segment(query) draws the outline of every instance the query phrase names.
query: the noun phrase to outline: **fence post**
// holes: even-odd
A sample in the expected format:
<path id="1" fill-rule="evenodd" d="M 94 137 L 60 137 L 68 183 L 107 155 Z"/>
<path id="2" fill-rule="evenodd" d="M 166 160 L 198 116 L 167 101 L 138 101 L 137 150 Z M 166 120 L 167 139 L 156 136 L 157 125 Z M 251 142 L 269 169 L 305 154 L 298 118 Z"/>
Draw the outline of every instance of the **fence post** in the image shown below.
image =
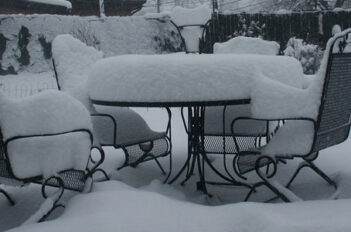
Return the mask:
<path id="1" fill-rule="evenodd" d="M 160 0 L 157 0 L 156 3 L 157 9 L 157 13 L 160 13 Z"/>

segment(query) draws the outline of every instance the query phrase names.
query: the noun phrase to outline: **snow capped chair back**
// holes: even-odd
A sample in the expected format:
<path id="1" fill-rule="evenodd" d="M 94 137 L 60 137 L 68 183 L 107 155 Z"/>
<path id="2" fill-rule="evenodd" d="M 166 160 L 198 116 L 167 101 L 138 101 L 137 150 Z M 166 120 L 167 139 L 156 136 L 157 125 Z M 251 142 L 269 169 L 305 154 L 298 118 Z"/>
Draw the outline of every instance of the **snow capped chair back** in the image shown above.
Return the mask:
<path id="1" fill-rule="evenodd" d="M 103 57 L 103 53 L 92 47 L 88 46 L 79 40 L 67 34 L 59 35 L 53 40 L 52 44 L 53 64 L 57 83 L 60 90 L 67 92 L 79 100 L 91 111 L 93 111 L 93 107 L 89 100 L 86 85 L 88 74 L 92 65 Z"/>
<path id="2" fill-rule="evenodd" d="M 21 99 L 10 99 L 0 94 L 0 112 L 1 138 L 2 151 L 0 157 L 0 184 L 14 184 L 21 185 L 32 182 L 42 184 L 42 195 L 46 199 L 39 210 L 27 221 L 29 222 L 44 220 L 55 208 L 62 205 L 58 203 L 65 189 L 80 191 L 88 191 L 91 187 L 91 179 L 94 172 L 103 170 L 97 168 L 104 160 L 104 152 L 97 148 L 100 153 L 100 160 L 93 165 L 88 165 L 93 144 L 92 125 L 89 112 L 83 104 L 76 99 L 61 91 L 47 90 L 32 96 Z M 47 185 L 59 187 L 59 191 L 49 196 L 46 192 Z M 14 200 L 0 187 L 0 192 L 6 196 L 10 203 L 15 204 Z"/>
<path id="3" fill-rule="evenodd" d="M 216 54 L 224 53 L 247 54 L 252 54 L 273 55 L 278 55 L 280 49 L 280 45 L 277 42 L 273 41 L 267 41 L 259 38 L 255 38 L 239 36 L 222 43 L 215 43 L 213 47 L 213 52 Z"/>

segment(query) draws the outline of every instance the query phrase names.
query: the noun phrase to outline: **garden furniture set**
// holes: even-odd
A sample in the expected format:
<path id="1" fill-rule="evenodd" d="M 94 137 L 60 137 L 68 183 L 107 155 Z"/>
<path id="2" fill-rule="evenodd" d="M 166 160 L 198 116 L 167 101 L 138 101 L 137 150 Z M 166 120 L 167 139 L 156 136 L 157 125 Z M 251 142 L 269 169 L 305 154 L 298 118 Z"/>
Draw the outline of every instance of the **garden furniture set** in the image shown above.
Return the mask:
<path id="1" fill-rule="evenodd" d="M 119 169 L 128 166 L 134 167 L 145 161 L 155 161 L 162 173 L 167 174 L 158 159 L 162 157 L 169 157 L 169 170 L 164 183 L 173 183 L 185 172 L 184 184 L 193 174 L 196 167 L 199 173 L 198 189 L 209 195 L 205 184 L 222 184 L 248 187 L 247 201 L 259 186 L 266 186 L 278 197 L 284 201 L 301 200 L 288 189 L 300 171 L 305 167 L 309 167 L 336 188 L 336 183 L 313 163 L 320 151 L 345 141 L 349 136 L 351 107 L 351 54 L 343 51 L 351 28 L 329 39 L 321 68 L 314 81 L 306 89 L 302 89 L 303 75 L 301 65 L 293 58 L 273 55 L 239 54 L 180 54 L 158 55 L 126 55 L 102 59 L 101 53 L 68 35 L 60 35 L 53 41 L 53 64 L 59 91 L 46 91 L 23 100 L 11 100 L 1 95 L 0 124 L 1 128 L 0 183 L 14 182 L 20 185 L 33 182 L 42 184 L 42 196 L 52 200 L 53 204 L 45 213 L 34 215 L 31 220 L 42 221 L 56 208 L 63 205 L 59 202 L 65 188 L 87 193 L 91 187 L 93 174 L 100 170 L 108 180 L 107 174 L 98 166 L 104 161 L 103 145 L 122 149 L 125 154 L 125 162 Z M 172 148 L 171 127 L 172 107 L 182 107 L 182 118 L 188 138 L 188 154 L 184 164 L 176 175 L 170 179 L 172 168 Z M 169 118 L 164 132 L 153 131 L 139 114 L 126 107 L 158 107 L 166 109 Z M 299 157 L 303 160 L 285 187 L 274 180 L 279 162 Z M 223 154 L 225 172 L 220 171 L 209 159 L 209 153 Z M 209 167 L 221 181 L 208 181 L 205 177 L 205 167 Z M 246 173 L 255 171 L 259 180 L 251 184 L 247 179 Z M 46 190 L 47 185 L 59 187 L 59 191 L 49 196 Z M 14 205 L 15 200 L 4 190 L 0 188 L 0 192 Z M 91 152 L 94 148 L 100 155 L 99 160 L 91 159 Z M 228 170 L 226 154 L 231 154 L 232 171 Z M 313 96 L 309 106 L 304 100 L 306 96 Z M 180 25 L 179 32 L 188 26 Z M 302 103 L 307 104 L 308 110 L 304 109 Z M 187 120 L 184 112 L 187 108 Z"/>

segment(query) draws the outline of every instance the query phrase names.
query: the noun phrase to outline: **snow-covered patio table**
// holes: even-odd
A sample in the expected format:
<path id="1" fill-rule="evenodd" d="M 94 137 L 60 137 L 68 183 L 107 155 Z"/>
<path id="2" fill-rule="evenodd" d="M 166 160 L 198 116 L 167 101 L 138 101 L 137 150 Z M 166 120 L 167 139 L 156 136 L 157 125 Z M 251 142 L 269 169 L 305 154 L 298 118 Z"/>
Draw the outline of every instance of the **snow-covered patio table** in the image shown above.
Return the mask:
<path id="1" fill-rule="evenodd" d="M 302 88 L 303 71 L 300 64 L 295 58 L 280 56 L 219 54 L 186 55 L 182 53 L 165 55 L 126 55 L 108 58 L 99 61 L 93 66 L 88 82 L 89 96 L 93 104 L 115 106 L 146 107 L 188 107 L 188 125 L 187 129 L 191 154 L 189 154 L 186 162 L 178 174 L 172 179 L 171 183 L 178 178 L 191 160 L 197 160 L 200 174 L 200 183 L 199 188 L 206 192 L 205 182 L 200 160 L 201 155 L 207 161 L 206 155 L 201 153 L 203 146 L 201 139 L 203 135 L 203 119 L 206 106 L 250 104 L 250 93 L 260 86 L 252 86 L 254 79 L 266 77 L 297 88 Z M 207 163 L 214 171 L 223 178 L 230 181 L 213 167 L 210 162 Z"/>

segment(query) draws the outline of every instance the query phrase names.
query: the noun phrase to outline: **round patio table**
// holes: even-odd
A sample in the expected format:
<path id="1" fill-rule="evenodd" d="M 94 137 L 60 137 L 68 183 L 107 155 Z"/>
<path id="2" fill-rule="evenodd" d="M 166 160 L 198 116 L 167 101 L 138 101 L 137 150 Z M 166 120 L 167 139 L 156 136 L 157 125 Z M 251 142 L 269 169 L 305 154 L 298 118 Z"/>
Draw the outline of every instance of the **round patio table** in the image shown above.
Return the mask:
<path id="1" fill-rule="evenodd" d="M 173 183 L 186 169 L 191 164 L 197 164 L 200 177 L 197 188 L 207 193 L 204 175 L 204 162 L 218 175 L 227 181 L 237 185 L 247 185 L 236 181 L 222 174 L 213 166 L 204 152 L 204 118 L 206 107 L 213 106 L 224 106 L 244 104 L 250 104 L 250 92 L 253 88 L 251 84 L 254 78 L 262 78 L 262 75 L 292 86 L 301 87 L 302 83 L 302 69 L 300 63 L 293 58 L 280 56 L 217 54 L 188 55 L 182 54 L 174 54 L 172 55 L 125 55 L 103 59 L 93 66 L 88 79 L 88 86 L 89 96 L 93 104 L 106 106 L 133 107 L 166 107 L 169 113 L 171 107 L 184 107 L 188 109 L 188 123 L 186 123 L 184 115 L 182 114 L 185 128 L 188 135 L 188 157 L 180 171 L 173 178 L 169 183 Z M 191 176 L 193 169 L 187 173 L 185 181 Z M 301 78 L 296 77 L 301 71 Z"/>

